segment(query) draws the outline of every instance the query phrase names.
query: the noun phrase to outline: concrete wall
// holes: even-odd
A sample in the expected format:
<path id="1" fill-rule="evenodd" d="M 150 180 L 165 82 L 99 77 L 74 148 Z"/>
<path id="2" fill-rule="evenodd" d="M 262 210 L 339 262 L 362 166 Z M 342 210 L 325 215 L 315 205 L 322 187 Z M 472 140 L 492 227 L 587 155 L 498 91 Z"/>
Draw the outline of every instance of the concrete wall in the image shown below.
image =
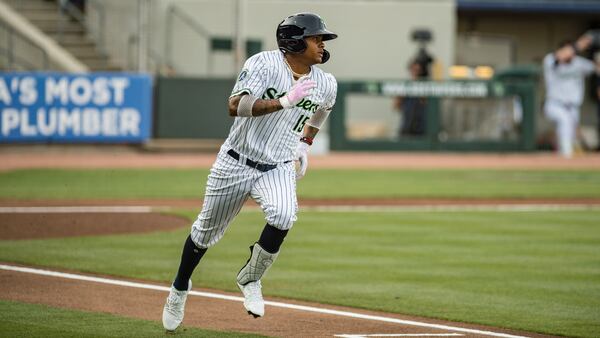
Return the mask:
<path id="1" fill-rule="evenodd" d="M 561 14 L 530 15 L 506 14 L 463 14 L 459 15 L 457 25 L 457 33 L 483 33 L 511 39 L 515 42 L 516 52 L 516 63 L 539 63 L 547 52 L 555 48 L 560 41 L 568 38 L 575 39 L 587 30 L 592 17 L 580 16 L 572 16 Z"/>
<path id="2" fill-rule="evenodd" d="M 339 34 L 339 39 L 326 43 L 333 56 L 330 62 L 323 67 L 341 79 L 359 79 L 407 77 L 406 63 L 416 51 L 416 45 L 412 43 L 409 36 L 412 28 L 427 27 L 433 31 L 434 40 L 430 48 L 431 53 L 440 59 L 442 63 L 447 65 L 453 61 L 454 49 L 454 2 L 450 0 L 406 1 L 283 1 L 247 0 L 245 8 L 246 14 L 242 24 L 247 36 L 262 39 L 265 49 L 276 49 L 276 42 L 274 38 L 276 25 L 289 14 L 304 11 L 311 11 L 321 15 L 330 29 Z M 233 34 L 235 19 L 232 9 L 233 1 L 213 1 L 177 1 L 178 5 L 194 13 L 207 29 L 216 34 Z M 202 74 L 201 66 L 187 68 L 192 73 Z M 180 55 L 180 63 L 188 65 L 183 55 Z M 230 69 L 229 73 L 236 73 L 238 69 Z"/>
<path id="3" fill-rule="evenodd" d="M 484 65 L 493 67 L 495 69 L 501 69 L 509 67 L 514 63 L 514 59 L 516 52 L 516 46 L 513 39 L 502 35 L 500 36 L 488 34 L 466 33 L 457 34 L 456 47 L 456 58 L 455 60 L 458 65 L 477 66 Z"/>
<path id="4" fill-rule="evenodd" d="M 91 0 L 86 2 L 87 24 L 92 36 L 103 50 L 109 55 L 115 64 L 119 64 L 123 67 L 127 67 L 128 63 L 128 59 L 133 57 L 134 53 L 133 49 L 134 45 L 130 45 L 130 38 L 137 36 L 137 15 L 138 1 L 104 0 Z"/>
<path id="5" fill-rule="evenodd" d="M 233 38 L 238 22 L 247 37 L 262 40 L 264 49 L 276 49 L 276 42 L 274 37 L 277 24 L 289 14 L 305 11 L 315 12 L 322 16 L 330 29 L 339 34 L 339 39 L 326 43 L 333 57 L 324 68 L 341 79 L 386 79 L 407 77 L 406 63 L 415 54 L 417 46 L 410 38 L 410 32 L 416 28 L 427 28 L 432 30 L 434 38 L 428 49 L 444 67 L 454 62 L 455 9 L 454 0 L 341 1 L 315 0 L 284 1 L 280 0 L 242 0 L 244 14 L 241 21 L 236 19 L 235 11 L 238 0 L 151 0 L 150 48 L 156 59 L 171 60 L 176 73 L 194 76 L 235 76 L 238 70 L 234 53 L 223 52 L 209 53 L 209 38 L 197 33 L 179 18 L 172 18 L 172 29 L 167 26 L 167 8 L 175 6 L 192 17 L 211 36 Z M 128 46 L 127 40 L 135 30 L 137 1 L 95 0 L 93 2 L 103 7 L 107 17 L 105 27 L 109 54 L 122 63 L 126 62 Z M 88 5 L 91 14 L 95 9 Z"/>

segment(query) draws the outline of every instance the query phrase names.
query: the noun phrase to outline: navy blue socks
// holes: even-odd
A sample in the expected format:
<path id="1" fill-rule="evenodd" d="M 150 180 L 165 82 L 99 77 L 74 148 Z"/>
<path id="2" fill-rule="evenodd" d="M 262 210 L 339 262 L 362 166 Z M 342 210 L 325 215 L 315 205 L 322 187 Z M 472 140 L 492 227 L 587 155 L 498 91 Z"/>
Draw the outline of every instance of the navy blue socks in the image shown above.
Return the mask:
<path id="1" fill-rule="evenodd" d="M 202 249 L 197 247 L 192 240 L 190 234 L 186 239 L 182 253 L 181 260 L 178 272 L 173 284 L 174 288 L 180 291 L 188 290 L 188 282 L 194 270 L 199 263 L 202 257 L 207 250 L 208 249 Z"/>
<path id="2" fill-rule="evenodd" d="M 280 247 L 284 240 L 289 230 L 281 230 L 274 227 L 268 224 L 267 223 L 261 234 L 258 244 L 266 251 L 272 254 L 279 252 Z"/>
<path id="3" fill-rule="evenodd" d="M 175 279 L 173 285 L 177 290 L 182 291 L 187 290 L 188 286 L 188 282 L 194 270 L 207 250 L 207 249 L 198 248 L 189 235 L 186 240 L 183 248 L 180 265 Z M 278 252 L 289 230 L 280 230 L 268 224 L 264 228 L 259 239 L 258 244 L 266 251 L 273 254 Z"/>

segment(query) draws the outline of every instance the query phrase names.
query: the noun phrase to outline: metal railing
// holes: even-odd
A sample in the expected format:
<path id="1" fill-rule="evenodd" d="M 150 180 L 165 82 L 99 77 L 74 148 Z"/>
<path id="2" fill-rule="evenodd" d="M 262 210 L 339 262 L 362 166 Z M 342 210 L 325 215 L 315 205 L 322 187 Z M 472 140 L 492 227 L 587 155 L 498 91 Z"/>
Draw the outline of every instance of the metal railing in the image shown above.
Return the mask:
<path id="1" fill-rule="evenodd" d="M 92 24 L 92 21 L 89 15 L 87 15 L 69 1 L 67 0 L 58 0 L 58 12 L 59 16 L 66 15 L 84 28 L 86 33 L 96 42 L 96 48 L 101 55 L 106 55 L 105 36 L 106 17 L 104 5 L 100 1 L 94 0 L 88 1 L 88 8 L 93 9 L 96 13 L 95 28 Z M 63 41 L 68 21 L 64 20 L 60 20 L 57 27 L 58 33 L 58 41 Z"/>
<path id="2" fill-rule="evenodd" d="M 127 40 L 127 48 L 126 57 L 127 69 L 133 69 L 138 67 L 138 56 L 139 52 L 138 47 L 137 49 L 139 39 L 137 34 L 130 34 Z"/>
<path id="3" fill-rule="evenodd" d="M 79 24 L 83 27 L 85 27 L 85 17 L 81 10 L 73 5 L 70 1 L 66 0 L 58 0 L 58 15 L 63 19 L 58 21 L 57 24 L 58 41 L 63 41 L 64 35 L 66 29 L 66 25 L 70 21 L 64 20 L 64 14 Z"/>
<path id="4" fill-rule="evenodd" d="M 139 67 L 138 63 L 139 63 L 138 55 L 139 51 L 138 47 L 139 39 L 138 35 L 135 33 L 133 33 L 128 36 L 127 43 L 126 61 L 127 69 L 131 70 Z M 149 47 L 147 53 L 148 51 L 148 58 L 150 63 L 150 67 L 149 71 L 155 73 L 161 72 L 164 65 L 164 58 L 153 48 Z"/>
<path id="5" fill-rule="evenodd" d="M 174 70 L 176 70 L 174 65 L 172 52 L 173 50 L 173 31 L 174 19 L 178 19 L 193 31 L 193 32 L 209 41 L 211 37 L 210 32 L 205 28 L 193 17 L 175 5 L 170 5 L 167 11 L 165 28 L 167 33 L 165 35 L 166 43 L 165 57 L 167 66 Z M 211 62 L 210 58 L 206 58 L 207 71 L 211 69 Z"/>
<path id="6" fill-rule="evenodd" d="M 96 33 L 92 37 L 96 43 L 98 51 L 104 55 L 107 55 L 107 50 L 105 37 L 106 17 L 106 12 L 104 4 L 101 3 L 101 1 L 94 0 L 90 0 L 88 3 L 88 8 L 91 9 L 93 8 L 97 14 L 96 26 L 96 30 L 91 29 L 92 25 L 88 14 L 88 21 L 86 27 L 88 32 L 92 31 Z"/>
<path id="7" fill-rule="evenodd" d="M 10 70 L 15 70 L 18 66 L 28 70 L 48 70 L 50 65 L 48 53 L 40 46 L 26 36 L 15 30 L 4 22 L 0 20 L 0 32 L 3 31 L 6 38 L 6 46 L 4 46 L 0 43 L 0 55 L 4 55 L 7 68 Z M 19 53 L 18 52 L 20 48 L 16 48 L 19 43 L 24 43 L 36 50 L 41 54 L 41 64 L 36 64 L 35 61 L 29 60 Z M 28 52 L 23 54 L 29 56 L 32 54 Z M 0 64 L 0 68 L 3 68 L 1 62 Z M 2 42 L 2 38 L 0 38 L 0 42 Z"/>

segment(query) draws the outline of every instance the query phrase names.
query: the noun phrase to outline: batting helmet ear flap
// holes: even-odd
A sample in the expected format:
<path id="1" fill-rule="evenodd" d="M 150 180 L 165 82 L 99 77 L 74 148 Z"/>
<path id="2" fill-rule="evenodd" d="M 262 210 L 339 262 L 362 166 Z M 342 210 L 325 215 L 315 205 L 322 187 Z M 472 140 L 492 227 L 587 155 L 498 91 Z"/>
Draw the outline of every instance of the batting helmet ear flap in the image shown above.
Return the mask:
<path id="1" fill-rule="evenodd" d="M 280 49 L 285 52 L 296 53 L 302 53 L 307 48 L 306 44 L 304 40 L 304 33 L 305 29 L 294 25 L 284 25 L 280 24 L 277 29 L 276 35 L 277 37 L 277 42 Z"/>
<path id="2" fill-rule="evenodd" d="M 330 53 L 326 50 L 324 48 L 323 53 L 321 64 L 323 64 L 327 62 L 330 58 Z"/>
<path id="3" fill-rule="evenodd" d="M 302 53 L 306 50 L 307 46 L 305 41 L 302 39 L 283 39 L 279 41 L 281 46 L 280 49 L 283 49 L 288 52 L 293 53 L 298 53 L 296 54 Z"/>

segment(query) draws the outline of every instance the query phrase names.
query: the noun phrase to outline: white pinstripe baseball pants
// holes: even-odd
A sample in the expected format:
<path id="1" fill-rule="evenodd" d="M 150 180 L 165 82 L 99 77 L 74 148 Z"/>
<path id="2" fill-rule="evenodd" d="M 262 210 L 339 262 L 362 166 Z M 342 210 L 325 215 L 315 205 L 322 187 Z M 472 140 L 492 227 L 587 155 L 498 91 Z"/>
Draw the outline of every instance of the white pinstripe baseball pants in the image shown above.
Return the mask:
<path id="1" fill-rule="evenodd" d="M 579 106 L 573 105 L 566 105 L 559 102 L 551 101 L 547 101 L 544 106 L 545 115 L 556 124 L 556 132 L 558 140 L 559 152 L 565 157 L 572 157 L 575 143 L 577 138 L 577 129 L 580 118 Z"/>
<path id="2" fill-rule="evenodd" d="M 194 243 L 200 248 L 208 248 L 217 243 L 223 236 L 229 224 L 237 215 L 249 197 L 255 200 L 262 208 L 267 223 L 281 230 L 289 230 L 297 219 L 296 215 L 298 208 L 296 193 L 296 181 L 295 170 L 293 162 L 279 164 L 275 169 L 265 172 L 250 167 L 242 163 L 243 157 L 238 161 L 227 154 L 228 149 L 222 148 L 218 155 L 209 175 L 202 209 L 191 229 L 191 237 Z"/>

